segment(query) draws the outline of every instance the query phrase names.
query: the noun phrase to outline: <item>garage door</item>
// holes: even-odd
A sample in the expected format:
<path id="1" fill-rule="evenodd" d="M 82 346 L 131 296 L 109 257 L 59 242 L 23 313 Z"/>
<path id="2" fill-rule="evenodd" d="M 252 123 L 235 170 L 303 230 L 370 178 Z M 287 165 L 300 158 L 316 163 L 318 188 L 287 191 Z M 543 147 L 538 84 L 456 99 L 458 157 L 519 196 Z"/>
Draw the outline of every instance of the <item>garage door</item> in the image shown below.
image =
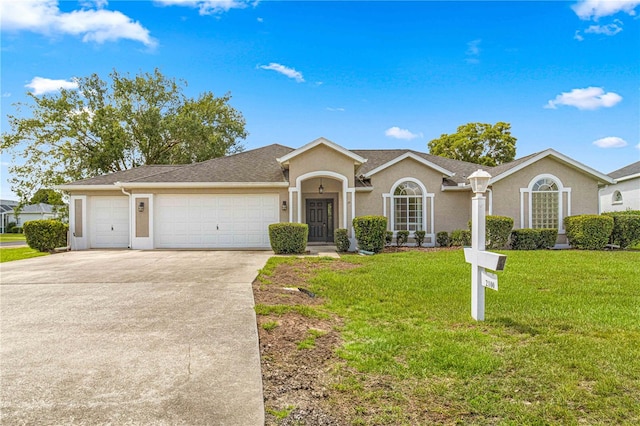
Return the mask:
<path id="1" fill-rule="evenodd" d="M 257 194 L 253 195 L 157 195 L 155 202 L 155 245 L 159 248 L 269 248 L 268 224 L 279 222 L 279 196 L 275 194 Z"/>
<path id="2" fill-rule="evenodd" d="M 90 235 L 92 248 L 127 248 L 129 244 L 129 197 L 108 197 L 96 196 L 90 198 L 90 216 L 91 228 Z"/>

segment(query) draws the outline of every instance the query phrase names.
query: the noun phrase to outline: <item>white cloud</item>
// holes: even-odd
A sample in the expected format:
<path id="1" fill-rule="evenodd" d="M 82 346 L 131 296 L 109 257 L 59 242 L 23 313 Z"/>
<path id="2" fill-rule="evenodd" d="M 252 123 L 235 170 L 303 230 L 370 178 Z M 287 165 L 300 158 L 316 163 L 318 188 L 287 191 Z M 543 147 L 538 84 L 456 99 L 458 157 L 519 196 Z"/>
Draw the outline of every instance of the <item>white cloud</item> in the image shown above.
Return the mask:
<path id="1" fill-rule="evenodd" d="M 639 150 L 640 150 L 640 143 L 637 143 L 639 144 L 634 147 Z"/>
<path id="2" fill-rule="evenodd" d="M 25 87 L 32 89 L 34 95 L 39 95 L 60 90 L 61 89 L 78 89 L 78 82 L 72 79 L 71 81 L 65 80 L 57 80 L 39 77 L 34 77 L 31 82 L 25 85 Z"/>
<path id="3" fill-rule="evenodd" d="M 223 13 L 233 9 L 243 9 L 250 5 L 255 5 L 255 1 L 237 0 L 155 0 L 155 3 L 166 6 L 184 6 L 194 8 L 199 8 L 199 15 L 210 15 Z"/>
<path id="4" fill-rule="evenodd" d="M 576 30 L 575 34 L 574 35 L 574 39 L 579 41 L 583 41 L 584 39 L 585 38 L 581 35 L 579 30 Z"/>
<path id="5" fill-rule="evenodd" d="M 481 39 L 477 39 L 467 43 L 467 50 L 465 53 L 467 56 L 466 62 L 470 63 L 475 64 L 479 63 L 480 47 Z"/>
<path id="6" fill-rule="evenodd" d="M 26 0 L 14 1 L 0 0 L 0 20 L 3 30 L 14 31 L 30 31 L 46 35 L 66 34 L 81 36 L 84 42 L 93 41 L 99 43 L 124 39 L 138 41 L 148 46 L 155 46 L 156 42 L 149 34 L 149 30 L 120 12 L 100 9 L 108 3 L 102 0 L 96 0 L 92 2 L 83 2 L 84 8 L 66 13 L 59 9 L 57 0 Z"/>
<path id="7" fill-rule="evenodd" d="M 2 92 L 2 97 L 5 98 L 11 97 L 11 93 L 7 92 L 3 93 Z"/>
<path id="8" fill-rule="evenodd" d="M 258 17 L 257 20 L 257 22 L 262 23 L 264 22 L 264 19 L 262 17 Z"/>
<path id="9" fill-rule="evenodd" d="M 407 129 L 402 129 L 396 126 L 386 129 L 385 134 L 386 136 L 398 139 L 409 140 L 416 139 L 414 138 L 422 137 L 422 134 L 415 134 Z"/>
<path id="10" fill-rule="evenodd" d="M 296 82 L 300 83 L 305 81 L 302 74 L 294 69 L 277 63 L 271 63 L 268 65 L 262 65 L 258 67 L 266 70 L 272 70 L 284 75 L 288 77 L 296 80 Z"/>
<path id="11" fill-rule="evenodd" d="M 587 28 L 584 32 L 594 34 L 601 34 L 609 36 L 615 35 L 622 31 L 623 31 L 622 26 L 622 22 L 616 19 L 613 23 L 605 25 L 592 25 Z"/>
<path id="12" fill-rule="evenodd" d="M 595 87 L 590 87 L 582 89 L 574 89 L 570 92 L 564 92 L 559 95 L 553 100 L 548 101 L 544 108 L 552 109 L 556 109 L 558 105 L 573 106 L 582 110 L 593 110 L 604 107 L 613 107 L 622 100 L 621 96 L 612 92 L 605 93 L 603 88 Z"/>
<path id="13" fill-rule="evenodd" d="M 326 109 L 327 111 L 338 112 L 344 112 L 345 110 L 345 108 L 339 107 L 333 108 L 335 107 L 327 107 Z"/>
<path id="14" fill-rule="evenodd" d="M 585 20 L 597 20 L 602 17 L 614 15 L 620 12 L 626 13 L 634 17 L 636 13 L 635 8 L 640 4 L 640 0 L 580 0 L 571 7 L 579 18 Z"/>
<path id="15" fill-rule="evenodd" d="M 621 138 L 617 137 L 604 137 L 593 142 L 593 146 L 594 145 L 601 148 L 618 148 L 627 146 L 627 142 Z"/>

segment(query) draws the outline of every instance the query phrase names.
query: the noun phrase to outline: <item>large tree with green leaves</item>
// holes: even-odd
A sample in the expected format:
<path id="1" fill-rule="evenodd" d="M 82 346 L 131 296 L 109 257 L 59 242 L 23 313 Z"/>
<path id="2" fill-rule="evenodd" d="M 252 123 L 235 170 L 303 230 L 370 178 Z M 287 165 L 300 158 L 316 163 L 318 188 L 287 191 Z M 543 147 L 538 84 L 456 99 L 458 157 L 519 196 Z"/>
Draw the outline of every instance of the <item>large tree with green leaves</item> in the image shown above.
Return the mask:
<path id="1" fill-rule="evenodd" d="M 61 89 L 59 93 L 37 96 L 28 92 L 29 102 L 16 104 L 17 112 L 7 116 L 12 131 L 2 134 L 1 150 L 12 153 L 14 166 L 10 167 L 12 190 L 26 201 L 40 188 L 49 188 L 58 184 L 143 165 L 158 164 L 186 164 L 222 156 L 242 150 L 241 140 L 247 137 L 243 115 L 229 105 L 230 94 L 218 98 L 210 92 L 201 93 L 197 98 L 187 97 L 183 92 L 186 82 L 165 77 L 157 68 L 153 73 L 143 73 L 133 77 L 112 71 L 108 83 L 95 74 L 77 80 L 78 90 Z"/>
<path id="2" fill-rule="evenodd" d="M 439 138 L 432 140 L 428 143 L 429 150 L 431 154 L 463 161 L 471 162 L 488 166 L 494 166 L 511 161 L 516 157 L 516 138 L 511 135 L 511 127 L 509 123 L 499 122 L 494 125 L 483 123 L 468 123 L 457 128 L 457 132 L 452 134 L 442 134 Z"/>

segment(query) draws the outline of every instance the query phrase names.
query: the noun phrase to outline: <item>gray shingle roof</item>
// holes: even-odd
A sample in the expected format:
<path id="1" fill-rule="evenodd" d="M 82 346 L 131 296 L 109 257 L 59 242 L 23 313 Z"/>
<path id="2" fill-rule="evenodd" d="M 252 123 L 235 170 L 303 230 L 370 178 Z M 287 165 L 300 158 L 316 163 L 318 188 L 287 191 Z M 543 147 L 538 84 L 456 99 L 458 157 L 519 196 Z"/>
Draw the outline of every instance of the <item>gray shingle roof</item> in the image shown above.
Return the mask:
<path id="1" fill-rule="evenodd" d="M 636 161 L 638 162 L 633 163 L 610 173 L 607 175 L 615 179 L 623 178 L 624 177 L 634 175 L 640 173 L 640 161 Z"/>
<path id="2" fill-rule="evenodd" d="M 54 206 L 49 204 L 44 203 L 40 203 L 38 204 L 24 205 L 20 211 L 22 213 L 42 213 L 49 214 L 53 213 Z"/>
<path id="3" fill-rule="evenodd" d="M 117 182 L 127 182 L 134 181 L 141 178 L 154 176 L 177 168 L 186 167 L 183 165 L 149 165 L 132 168 L 128 170 L 120 171 L 108 174 L 80 180 L 70 183 L 70 185 L 111 185 Z"/>
<path id="4" fill-rule="evenodd" d="M 116 182 L 131 183 L 189 183 L 194 182 L 249 183 L 253 182 L 276 183 L 285 183 L 289 181 L 288 171 L 276 160 L 296 150 L 275 143 L 264 147 L 188 165 L 166 165 L 144 166 L 128 170 L 74 182 L 69 185 L 110 185 Z M 485 170 L 495 177 L 523 163 L 540 154 L 540 152 L 531 154 L 508 163 L 493 167 L 489 167 L 406 149 L 392 149 L 388 150 L 350 150 L 355 154 L 368 160 L 356 170 L 356 176 L 361 176 L 403 155 L 410 153 L 453 173 L 450 177 L 443 176 L 443 186 L 456 186 L 460 183 L 468 183 L 467 177 L 480 168 Z M 627 171 L 632 167 L 640 168 L 640 161 L 622 169 Z M 369 181 L 359 182 L 356 186 L 371 186 Z"/>
<path id="5" fill-rule="evenodd" d="M 288 182 L 288 178 L 285 174 L 283 169 L 276 159 L 294 150 L 291 148 L 276 144 L 206 161 L 185 166 L 159 174 L 133 179 L 126 182 L 271 182 Z"/>

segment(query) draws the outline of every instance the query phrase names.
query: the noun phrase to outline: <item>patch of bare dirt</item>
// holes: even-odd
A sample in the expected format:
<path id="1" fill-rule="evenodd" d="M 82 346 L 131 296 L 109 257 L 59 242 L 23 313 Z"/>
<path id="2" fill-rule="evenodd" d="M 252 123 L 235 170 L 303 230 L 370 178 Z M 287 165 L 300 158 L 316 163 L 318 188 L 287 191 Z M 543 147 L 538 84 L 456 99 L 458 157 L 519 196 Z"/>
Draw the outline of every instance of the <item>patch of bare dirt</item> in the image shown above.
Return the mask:
<path id="1" fill-rule="evenodd" d="M 258 315 L 258 327 L 267 425 L 308 425 L 329 426 L 349 424 L 328 405 L 332 390 L 329 382 L 331 367 L 341 361 L 335 354 L 335 350 L 341 343 L 340 333 L 341 321 L 338 317 L 316 318 L 304 316 L 294 311 L 281 315 Z M 269 285 L 256 280 L 253 284 L 255 303 L 266 305 L 293 305 L 317 307 L 323 303 L 322 299 L 297 290 L 308 286 L 307 280 L 319 268 L 327 268 L 327 264 L 302 262 L 294 264 L 280 264 L 269 279 Z M 358 266 L 344 262 L 332 261 L 330 268 L 335 269 L 350 269 Z M 301 342 L 314 340 L 312 347 L 300 348 Z"/>

